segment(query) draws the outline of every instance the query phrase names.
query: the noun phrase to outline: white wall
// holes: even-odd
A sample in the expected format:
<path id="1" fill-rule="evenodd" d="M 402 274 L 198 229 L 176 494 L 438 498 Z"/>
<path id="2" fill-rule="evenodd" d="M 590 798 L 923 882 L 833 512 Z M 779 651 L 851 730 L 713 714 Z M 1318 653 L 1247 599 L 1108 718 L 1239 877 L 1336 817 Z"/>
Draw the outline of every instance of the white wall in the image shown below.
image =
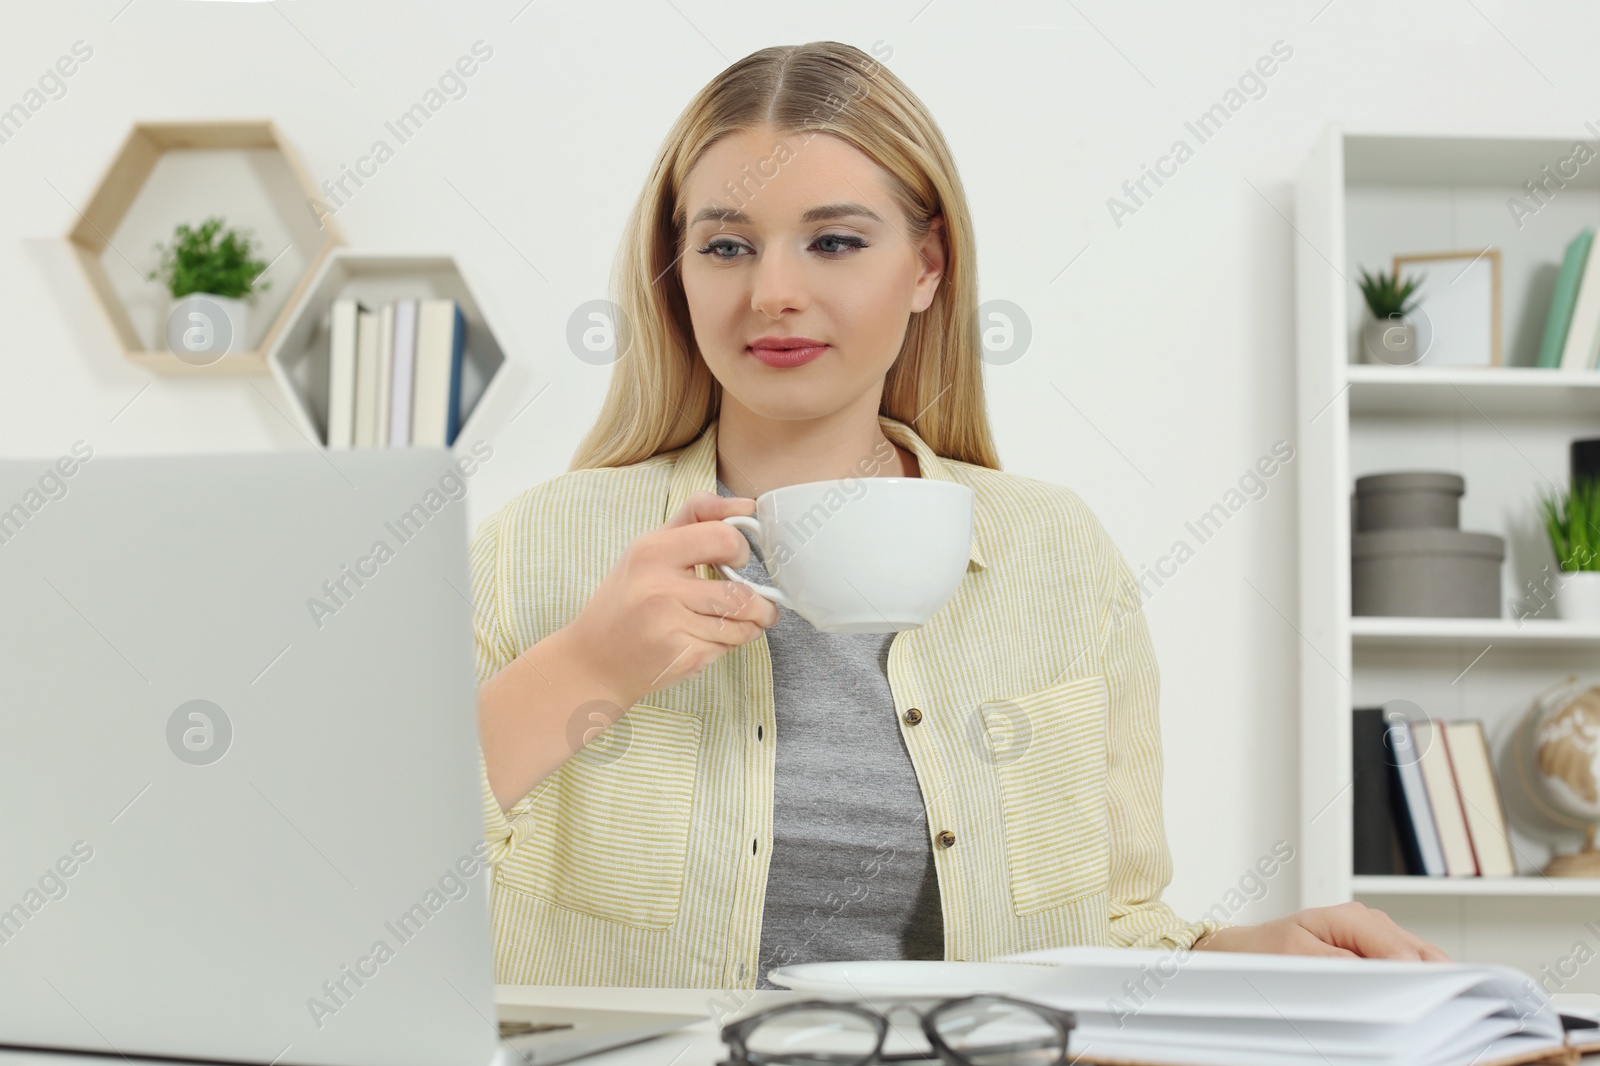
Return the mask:
<path id="1" fill-rule="evenodd" d="M 1032 319 L 1033 345 L 1019 361 L 986 368 L 990 407 L 1006 469 L 1072 486 L 1096 509 L 1136 570 L 1168 552 L 1196 518 L 1280 439 L 1294 443 L 1292 178 L 1328 119 L 1374 128 L 1510 131 L 1525 121 L 1568 124 L 1577 138 L 1600 83 L 1591 55 L 1600 13 L 1577 5 L 1343 0 L 1051 4 L 909 0 L 893 3 L 728 4 L 691 0 L 568 1 L 211 3 L 183 0 L 64 0 L 5 9 L 0 37 L 0 108 L 7 107 L 79 39 L 94 55 L 0 150 L 0 455 L 57 455 L 81 436 L 103 454 L 304 448 L 270 379 L 158 378 L 121 360 L 59 241 L 133 120 L 265 116 L 276 119 L 319 181 L 350 163 L 478 39 L 494 48 L 460 99 L 449 102 L 337 215 L 352 247 L 455 252 L 497 312 L 518 377 L 511 412 L 548 385 L 538 402 L 491 437 L 497 454 L 472 484 L 473 524 L 521 488 L 560 473 L 597 408 L 608 373 L 569 354 L 564 323 L 577 304 L 602 295 L 618 234 L 659 140 L 690 95 L 727 64 L 760 47 L 825 38 L 893 48 L 887 65 L 926 101 L 953 146 L 977 221 L 981 298 L 1015 301 Z M 1150 598 L 1148 612 L 1163 670 L 1167 818 L 1177 874 L 1167 898 L 1189 915 L 1213 906 L 1279 838 L 1296 843 L 1296 472 L 1293 462 Z M 1205 144 L 1186 127 L 1279 40 L 1294 52 Z M 1182 137 L 1196 152 L 1142 207 L 1114 222 L 1106 201 Z M 1298 906 L 1292 866 L 1239 921 L 1282 915 Z"/>

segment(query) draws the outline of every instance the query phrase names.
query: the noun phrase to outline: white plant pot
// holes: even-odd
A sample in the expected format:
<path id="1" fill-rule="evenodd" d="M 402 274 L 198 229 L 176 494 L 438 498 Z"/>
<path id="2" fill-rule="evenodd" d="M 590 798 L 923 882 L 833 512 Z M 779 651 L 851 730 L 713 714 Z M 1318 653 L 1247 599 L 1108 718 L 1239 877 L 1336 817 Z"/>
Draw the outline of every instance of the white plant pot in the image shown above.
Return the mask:
<path id="1" fill-rule="evenodd" d="M 1408 366 L 1418 362 L 1417 341 L 1417 331 L 1414 323 L 1403 317 L 1376 319 L 1368 315 L 1362 331 L 1362 344 L 1364 360 L 1369 363 Z"/>
<path id="2" fill-rule="evenodd" d="M 1600 622 L 1600 571 L 1562 571 L 1554 596 L 1559 616 L 1562 620 L 1594 622 Z"/>
<path id="3" fill-rule="evenodd" d="M 193 293 L 170 300 L 165 335 L 166 348 L 184 361 L 196 365 L 214 363 L 226 355 L 247 350 L 249 306 L 244 299 L 201 293 Z"/>

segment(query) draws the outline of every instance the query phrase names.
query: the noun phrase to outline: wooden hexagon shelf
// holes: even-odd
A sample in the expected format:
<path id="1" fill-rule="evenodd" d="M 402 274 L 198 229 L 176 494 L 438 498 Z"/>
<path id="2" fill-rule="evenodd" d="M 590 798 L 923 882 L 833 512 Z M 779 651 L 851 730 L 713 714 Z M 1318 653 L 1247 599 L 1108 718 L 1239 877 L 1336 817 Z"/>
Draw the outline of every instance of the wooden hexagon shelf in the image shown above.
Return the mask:
<path id="1" fill-rule="evenodd" d="M 288 313 L 287 322 L 266 353 L 268 367 L 292 403 L 294 418 L 305 436 L 320 446 L 327 447 L 332 303 L 339 298 L 354 298 L 374 308 L 389 300 L 448 298 L 458 303 L 465 323 L 460 400 L 460 428 L 453 443 L 459 447 L 487 435 L 494 397 L 504 398 L 509 390 L 502 384 L 513 365 L 505 356 L 495 315 L 477 298 L 454 257 L 447 254 L 366 253 L 338 247 L 321 264 Z"/>
<path id="2" fill-rule="evenodd" d="M 140 122 L 132 128 L 67 237 L 113 334 L 127 357 L 155 371 L 179 373 L 265 373 L 265 354 L 287 322 L 288 315 L 318 267 L 342 238 L 330 217 L 319 220 L 310 205 L 315 188 L 273 121 Z M 146 279 L 160 258 L 154 244 L 170 242 L 177 223 L 196 225 L 211 215 L 223 215 L 228 226 L 247 229 L 258 243 L 257 254 L 271 263 L 262 274 L 271 284 L 251 301 L 245 334 L 225 355 L 202 367 L 178 357 L 165 340 L 170 296 L 162 281 Z"/>

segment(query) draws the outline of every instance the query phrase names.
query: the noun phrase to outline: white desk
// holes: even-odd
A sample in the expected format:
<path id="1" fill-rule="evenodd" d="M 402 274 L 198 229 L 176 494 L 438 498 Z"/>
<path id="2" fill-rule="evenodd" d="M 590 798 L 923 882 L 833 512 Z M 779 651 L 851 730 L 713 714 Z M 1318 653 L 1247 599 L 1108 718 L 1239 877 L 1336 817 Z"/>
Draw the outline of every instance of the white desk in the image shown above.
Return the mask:
<path id="1" fill-rule="evenodd" d="M 778 990 L 731 992 L 715 990 L 501 985 L 495 990 L 498 1002 L 554 1006 L 620 1008 L 706 1015 L 704 1020 L 677 1032 L 579 1061 L 584 1066 L 713 1066 L 724 1059 L 725 1050 L 712 1017 L 713 1003 L 721 1001 L 729 1015 L 747 1005 L 768 1005 L 797 997 L 794 993 Z M 119 1060 L 103 1056 L 0 1050 L 0 1066 L 105 1066 L 109 1063 L 127 1066 Z M 1582 1062 L 1591 1066 L 1600 1066 L 1600 1052 L 1584 1056 Z M 137 1066 L 156 1066 L 156 1060 L 138 1059 Z"/>
<path id="2" fill-rule="evenodd" d="M 734 1005 L 767 1005 L 798 997 L 795 993 L 779 990 L 744 992 L 679 989 L 574 987 L 497 985 L 498 1002 L 558 1006 L 624 1008 L 707 1015 L 706 1020 L 665 1036 L 579 1061 L 585 1066 L 711 1066 L 725 1059 L 726 1050 L 718 1035 L 718 1025 L 711 1020 L 711 1001 L 728 1003 L 727 1013 L 731 1016 Z M 1600 1066 L 1600 1052 L 1583 1056 L 1584 1066 Z"/>
<path id="3" fill-rule="evenodd" d="M 767 1006 L 804 996 L 781 990 L 734 992 L 711 990 L 630 988 L 587 988 L 501 985 L 496 987 L 499 1002 L 551 1006 L 626 1008 L 637 1010 L 706 1015 L 706 1019 L 676 1032 L 579 1061 L 584 1066 L 712 1066 L 726 1059 L 726 1049 L 719 1037 L 720 1023 L 712 1019 L 714 1004 L 722 1004 L 717 1017 L 725 1019 L 746 1008 Z"/>

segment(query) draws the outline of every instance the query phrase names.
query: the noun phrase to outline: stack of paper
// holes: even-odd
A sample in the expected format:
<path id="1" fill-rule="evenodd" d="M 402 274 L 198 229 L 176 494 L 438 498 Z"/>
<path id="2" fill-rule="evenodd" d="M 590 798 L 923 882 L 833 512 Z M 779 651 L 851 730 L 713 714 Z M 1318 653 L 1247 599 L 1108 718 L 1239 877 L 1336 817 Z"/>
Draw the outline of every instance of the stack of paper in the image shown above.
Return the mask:
<path id="1" fill-rule="evenodd" d="M 1562 1022 L 1549 997 L 1525 974 L 1505 966 L 1335 957 L 1080 947 L 1020 953 L 994 961 L 1054 963 L 1038 984 L 1013 994 L 1075 1011 L 1079 1022 L 1069 1045 L 1075 1062 L 1123 1066 L 1492 1066 L 1574 1062 L 1576 1053 L 1564 1038 Z"/>

